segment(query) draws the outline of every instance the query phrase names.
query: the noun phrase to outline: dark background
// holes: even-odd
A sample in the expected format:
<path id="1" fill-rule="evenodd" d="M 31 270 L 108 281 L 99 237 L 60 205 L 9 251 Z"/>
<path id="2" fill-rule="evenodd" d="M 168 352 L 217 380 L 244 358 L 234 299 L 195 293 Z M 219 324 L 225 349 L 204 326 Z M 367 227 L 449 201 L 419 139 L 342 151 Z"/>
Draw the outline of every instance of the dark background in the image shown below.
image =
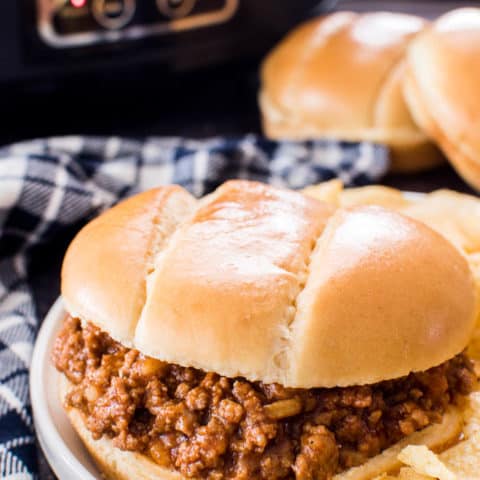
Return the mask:
<path id="1" fill-rule="evenodd" d="M 252 132 L 261 133 L 261 127 L 257 101 L 259 83 L 258 72 L 261 59 L 275 41 L 283 35 L 282 31 L 289 22 L 284 15 L 277 14 L 276 19 L 262 18 L 253 33 L 242 27 L 238 50 L 229 50 L 227 58 L 224 51 L 221 63 L 217 63 L 213 54 L 192 55 L 180 65 L 147 62 L 123 69 L 114 60 L 115 51 L 106 59 L 112 66 L 96 72 L 82 67 L 80 60 L 68 63 L 60 58 L 56 63 L 68 73 L 53 80 L 32 76 L 19 82 L 0 83 L 0 101 L 2 105 L 2 116 L 0 122 L 0 145 L 32 138 L 57 135 L 116 135 L 134 137 L 165 135 L 199 137 L 218 135 L 239 135 Z M 382 10 L 410 12 L 432 18 L 456 6 L 475 5 L 479 2 L 418 0 L 407 1 L 339 0 L 335 8 L 359 11 Z M 408 190 L 429 191 L 443 186 L 468 192 L 472 192 L 448 165 L 430 172 L 414 176 L 388 176 L 384 183 Z M 228 46 L 217 47 L 229 35 L 228 27 L 212 46 L 211 51 L 220 52 Z M 263 36 L 258 32 L 269 23 L 282 25 Z M 0 32 L 0 40 L 16 32 L 15 24 L 9 32 Z M 131 55 L 126 51 L 125 65 L 132 61 Z M 331 8 L 334 0 L 325 0 L 326 8 Z M 0 68 L 5 68 L 5 61 L 0 55 Z M 289 12 L 290 15 L 303 16 L 298 12 Z M 283 2 L 277 1 L 280 10 Z M 32 0 L 18 0 L 24 3 Z M 262 9 L 256 15 L 262 16 Z"/>
<path id="2" fill-rule="evenodd" d="M 47 81 L 10 83 L 1 87 L 2 116 L 0 134 L 0 145 L 32 138 L 65 134 L 114 135 L 137 137 L 164 135 L 203 137 L 218 135 L 239 135 L 252 132 L 261 133 L 257 102 L 259 60 L 270 45 L 256 45 L 250 55 L 218 65 L 173 72 L 151 67 L 140 67 L 133 73 L 115 69 L 97 76 L 79 72 L 51 83 Z M 74 234 L 73 230 L 44 248 L 31 266 L 32 279 L 41 319 L 59 293 L 59 268 L 66 246 Z M 415 175 L 388 175 L 384 183 L 404 190 L 427 191 L 445 187 L 472 193 L 471 189 L 458 177 L 451 167 L 446 164 L 433 171 Z M 352 0 L 339 2 L 337 8 L 361 11 L 372 10 L 406 11 L 432 17 L 458 5 L 473 4 L 477 2 L 429 1 L 374 1 Z M 55 479 L 42 456 L 40 460 L 42 480 Z M 255 45 L 256 39 L 245 37 L 247 41 Z M 9 34 L 13 35 L 16 29 L 13 25 Z"/>
<path id="3" fill-rule="evenodd" d="M 0 82 L 4 76 L 8 81 L 0 83 L 0 99 L 2 110 L 0 145 L 31 138 L 68 134 L 120 135 L 129 136 L 178 135 L 201 137 L 216 135 L 234 135 L 260 131 L 259 115 L 256 98 L 258 89 L 258 70 L 261 59 L 275 41 L 282 37 L 289 23 L 287 13 L 293 18 L 301 17 L 303 13 L 293 10 L 273 18 L 264 18 L 276 9 L 251 8 L 243 16 L 254 15 L 255 29 L 228 27 L 214 33 L 218 36 L 204 48 L 187 57 L 182 53 L 205 39 L 205 32 L 186 40 L 186 47 L 180 41 L 172 45 L 172 55 L 182 60 L 166 61 L 167 54 L 158 56 L 158 66 L 153 61 L 153 53 L 139 49 L 138 55 L 132 55 L 132 47 L 109 50 L 107 56 L 99 57 L 87 52 L 50 58 L 47 53 L 34 49 L 30 52 L 28 39 L 22 42 L 26 53 L 33 64 L 41 67 L 28 69 L 20 82 L 8 78 L 8 69 L 21 70 L 19 65 L 12 66 L 13 55 L 8 53 L 11 46 L 7 39 L 19 34 L 19 25 L 13 25 L 0 31 Z M 478 4 L 478 2 L 469 2 L 414 0 L 410 1 L 338 0 L 336 8 L 360 11 L 377 10 L 407 11 L 432 18 L 456 6 Z M 53 80 L 39 74 L 54 66 L 65 74 Z M 294 0 L 275 0 L 279 11 Z M 33 0 L 2 0 L 5 4 L 15 2 L 26 4 Z M 271 24 L 278 24 L 277 28 L 270 28 L 268 34 L 259 33 Z M 0 15 L 5 16 L 10 11 L 0 5 Z M 94 71 L 95 64 L 104 63 L 105 69 Z M 228 45 L 228 38 L 234 36 L 238 43 Z M 325 9 L 336 2 L 324 0 Z M 315 4 L 315 0 L 303 0 L 307 6 Z M 141 55 L 144 62 L 132 63 Z M 87 69 L 86 57 L 92 59 Z M 215 55 L 223 61 L 219 65 Z"/>

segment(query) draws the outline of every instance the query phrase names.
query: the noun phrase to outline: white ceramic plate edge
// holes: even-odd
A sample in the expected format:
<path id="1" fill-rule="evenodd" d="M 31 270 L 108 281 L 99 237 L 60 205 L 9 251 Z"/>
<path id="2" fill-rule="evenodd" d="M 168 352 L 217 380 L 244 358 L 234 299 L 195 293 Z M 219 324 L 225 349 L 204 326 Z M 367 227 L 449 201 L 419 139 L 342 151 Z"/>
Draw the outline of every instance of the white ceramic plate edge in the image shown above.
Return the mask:
<path id="1" fill-rule="evenodd" d="M 30 390 L 35 429 L 40 444 L 51 467 L 60 480 L 100 480 L 101 476 L 70 424 L 61 404 L 58 389 L 58 381 L 60 377 L 60 373 L 56 371 L 50 360 L 54 339 L 66 315 L 62 299 L 60 297 L 52 307 L 43 322 L 38 335 L 33 352 L 30 373 Z"/>

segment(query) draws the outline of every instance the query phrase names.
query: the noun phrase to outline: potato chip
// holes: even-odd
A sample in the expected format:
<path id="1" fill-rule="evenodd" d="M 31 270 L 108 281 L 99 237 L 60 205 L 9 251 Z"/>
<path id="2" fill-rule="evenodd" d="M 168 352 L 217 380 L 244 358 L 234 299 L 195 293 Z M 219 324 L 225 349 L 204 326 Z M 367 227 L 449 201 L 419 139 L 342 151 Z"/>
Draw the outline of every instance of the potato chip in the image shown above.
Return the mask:
<path id="1" fill-rule="evenodd" d="M 362 187 L 345 189 L 340 195 L 340 205 L 344 207 L 348 207 L 360 205 L 376 205 L 395 210 L 406 208 L 412 203 L 401 191 L 388 187 L 377 185 Z"/>
<path id="2" fill-rule="evenodd" d="M 340 193 L 343 188 L 343 183 L 337 179 L 327 181 L 319 184 L 307 187 L 302 190 L 302 193 L 321 201 L 337 206 L 339 206 L 339 199 Z"/>
<path id="3" fill-rule="evenodd" d="M 425 446 L 421 445 L 409 445 L 400 452 L 398 459 L 413 469 L 417 473 L 432 477 L 439 480 L 457 480 L 457 476 L 449 470 L 436 454 L 435 454 Z"/>
<path id="4" fill-rule="evenodd" d="M 397 478 L 399 480 L 433 480 L 433 477 L 417 473 L 416 471 L 409 467 L 406 467 L 401 469 L 399 474 Z"/>
<path id="5" fill-rule="evenodd" d="M 365 463 L 333 477 L 333 480 L 363 480 L 380 475 L 384 472 L 389 472 L 398 470 L 401 466 L 401 462 L 397 457 L 403 449 L 409 445 L 426 445 L 435 450 L 442 447 L 453 438 L 457 438 L 460 434 L 464 425 L 464 417 L 458 408 L 451 408 L 445 413 L 442 423 L 431 425 L 423 430 L 416 432 L 409 436 L 404 438 L 395 444 L 369 460 Z"/>
<path id="6" fill-rule="evenodd" d="M 476 197 L 447 190 L 438 190 L 402 209 L 402 212 L 412 217 L 425 223 L 437 231 L 467 253 L 480 252 L 480 201 Z"/>
<path id="7" fill-rule="evenodd" d="M 373 480 L 433 480 L 432 477 L 423 475 L 416 473 L 412 468 L 407 467 L 401 469 L 398 476 L 392 476 L 384 473 Z"/>
<path id="8" fill-rule="evenodd" d="M 478 480 L 480 477 L 480 434 L 476 434 L 461 442 L 448 450 L 441 455 L 442 460 L 449 469 L 456 474 L 459 480 Z"/>
<path id="9" fill-rule="evenodd" d="M 469 396 L 469 405 L 466 409 L 465 414 L 465 426 L 463 432 L 466 439 L 442 453 L 440 457 L 443 463 L 462 480 L 478 480 L 480 477 L 480 392 L 476 391 Z"/>

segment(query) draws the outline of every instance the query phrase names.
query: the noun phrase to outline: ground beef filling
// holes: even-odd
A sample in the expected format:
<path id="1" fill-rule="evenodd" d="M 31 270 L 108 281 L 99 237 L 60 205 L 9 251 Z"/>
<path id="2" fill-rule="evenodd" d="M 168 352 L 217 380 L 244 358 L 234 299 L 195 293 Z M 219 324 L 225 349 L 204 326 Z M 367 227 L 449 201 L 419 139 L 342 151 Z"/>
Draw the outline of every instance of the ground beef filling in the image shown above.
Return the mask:
<path id="1" fill-rule="evenodd" d="M 185 476 L 218 479 L 276 479 L 321 480 L 330 479 L 335 473 L 364 462 L 403 437 L 440 420 L 447 406 L 470 392 L 476 380 L 471 363 L 465 355 L 461 354 L 437 367 L 399 379 L 366 386 L 326 389 L 294 389 L 237 378 L 233 379 L 156 360 L 124 347 L 90 324 L 83 327 L 77 319 L 69 318 L 57 338 L 53 355 L 56 366 L 75 386 L 66 399 L 66 404 L 84 412 L 87 426 L 96 439 L 105 435 L 112 439 L 115 446 L 124 450 L 138 451 L 148 455 L 160 465 L 175 469 Z"/>

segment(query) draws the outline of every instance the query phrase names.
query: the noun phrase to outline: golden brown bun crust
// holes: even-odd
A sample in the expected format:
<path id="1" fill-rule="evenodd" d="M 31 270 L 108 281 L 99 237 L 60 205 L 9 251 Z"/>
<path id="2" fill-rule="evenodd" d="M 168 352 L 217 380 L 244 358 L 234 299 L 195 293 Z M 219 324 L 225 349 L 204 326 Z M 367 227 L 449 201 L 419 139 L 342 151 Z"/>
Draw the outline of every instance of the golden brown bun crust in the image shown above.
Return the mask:
<path id="1" fill-rule="evenodd" d="M 339 210 L 328 224 L 312 256 L 309 280 L 297 300 L 297 314 L 293 324 L 290 363 L 295 370 L 293 376 L 300 385 L 318 381 L 327 386 L 373 383 L 386 379 L 403 376 L 412 371 L 423 371 L 452 357 L 461 350 L 460 345 L 466 346 L 475 323 L 475 288 L 467 262 L 450 243 L 424 225 L 398 214 L 379 207 L 357 207 L 347 210 Z M 318 359 L 333 359 L 326 363 Z M 457 322 L 464 318 L 463 327 Z"/>
<path id="2" fill-rule="evenodd" d="M 134 452 L 123 451 L 113 446 L 112 441 L 105 436 L 95 441 L 85 425 L 84 418 L 78 409 L 67 408 L 67 414 L 71 423 L 89 452 L 107 480 L 186 480 L 181 474 L 160 466 L 144 455 Z M 463 414 L 460 409 L 453 407 L 444 415 L 442 423 L 432 425 L 407 437 L 378 455 L 370 459 L 363 465 L 350 469 L 335 476 L 333 480 L 369 480 L 383 474 L 397 470 L 400 466 L 397 456 L 406 445 L 425 445 L 435 451 L 440 451 L 458 439 L 463 426 Z M 66 379 L 62 374 L 60 393 L 63 402 L 70 385 Z"/>
<path id="3" fill-rule="evenodd" d="M 303 388 L 373 383 L 426 369 L 446 361 L 465 348 L 474 325 L 476 310 L 476 296 L 472 274 L 466 261 L 448 241 L 417 221 L 378 207 L 363 207 L 339 210 L 301 194 L 253 182 L 230 181 L 194 205 L 189 195 L 178 188 L 164 187 L 122 203 L 81 231 L 68 251 L 63 269 L 62 292 L 71 313 L 96 324 L 124 343 L 159 359 L 232 377 L 238 376 Z M 141 233 L 149 241 L 138 242 L 137 229 L 132 229 L 141 205 L 151 214 L 153 198 L 158 199 L 156 222 L 142 220 Z M 126 285 L 143 295 L 138 301 Z M 178 222 L 179 210 L 190 212 Z M 156 253 L 146 262 L 145 251 Z M 145 297 L 145 273 L 149 272 Z"/>
<path id="4" fill-rule="evenodd" d="M 401 88 L 404 67 L 402 59 L 409 41 L 426 26 L 426 21 L 416 16 L 387 13 L 375 13 L 360 15 L 349 12 L 341 12 L 315 19 L 300 26 L 287 36 L 266 58 L 262 67 L 262 89 L 259 95 L 265 133 L 272 138 L 305 139 L 332 135 L 351 140 L 368 140 L 388 143 L 392 152 L 392 167 L 399 171 L 411 171 L 430 167 L 442 161 L 439 153 L 415 124 L 405 103 Z"/>
<path id="5" fill-rule="evenodd" d="M 148 191 L 132 197 L 104 213 L 85 226 L 68 248 L 62 270 L 62 293 L 71 314 L 88 321 L 92 321 L 110 332 L 114 337 L 127 345 L 131 344 L 137 322 L 145 301 L 145 281 L 154 255 L 180 222 L 193 208 L 195 200 L 182 187 L 171 186 Z"/>
<path id="6" fill-rule="evenodd" d="M 155 272 L 149 280 L 149 296 L 136 331 L 136 343 L 140 350 L 153 356 L 161 356 L 180 364 L 190 363 L 202 369 L 219 372 L 231 377 L 240 376 L 268 381 L 288 381 L 277 360 L 287 341 L 288 327 L 294 320 L 296 299 L 308 274 L 308 264 L 312 248 L 333 211 L 332 207 L 291 191 L 276 189 L 260 184 L 244 182 L 229 182 L 217 190 L 173 239 L 164 255 L 158 259 Z"/>
<path id="7" fill-rule="evenodd" d="M 412 42 L 408 53 L 404 89 L 407 102 L 417 122 L 428 135 L 438 143 L 458 172 L 475 188 L 480 189 L 480 104 L 478 89 L 480 82 L 480 9 L 465 8 L 453 11 L 439 18 L 435 23 Z"/>

